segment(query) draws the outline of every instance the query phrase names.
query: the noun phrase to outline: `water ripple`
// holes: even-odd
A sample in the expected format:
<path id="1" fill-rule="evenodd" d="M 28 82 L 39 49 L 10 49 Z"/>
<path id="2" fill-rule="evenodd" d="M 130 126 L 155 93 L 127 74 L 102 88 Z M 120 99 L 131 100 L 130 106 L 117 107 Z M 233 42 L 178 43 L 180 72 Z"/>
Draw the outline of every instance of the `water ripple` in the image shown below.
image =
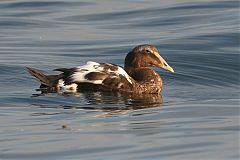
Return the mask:
<path id="1" fill-rule="evenodd" d="M 239 2 L 234 0 L 226 1 L 222 0 L 192 1 L 187 0 L 179 1 L 163 1 L 151 0 L 147 2 L 143 1 L 76 1 L 52 0 L 38 1 L 14 0 L 10 1 L 2 0 L 0 4 L 0 102 L 0 143 L 0 159 L 94 159 L 113 159 L 145 159 L 195 159 L 199 157 L 203 159 L 238 159 L 239 117 L 239 87 L 240 77 L 238 20 Z M 122 65 L 126 54 L 134 46 L 142 43 L 150 43 L 155 44 L 163 56 L 176 72 L 172 74 L 161 69 L 152 68 L 160 73 L 164 83 L 161 95 L 146 95 L 138 96 L 96 93 L 60 94 L 42 92 L 36 89 L 39 85 L 25 70 L 25 66 L 31 66 L 50 74 L 54 68 L 80 66 L 88 60 L 112 63 Z"/>

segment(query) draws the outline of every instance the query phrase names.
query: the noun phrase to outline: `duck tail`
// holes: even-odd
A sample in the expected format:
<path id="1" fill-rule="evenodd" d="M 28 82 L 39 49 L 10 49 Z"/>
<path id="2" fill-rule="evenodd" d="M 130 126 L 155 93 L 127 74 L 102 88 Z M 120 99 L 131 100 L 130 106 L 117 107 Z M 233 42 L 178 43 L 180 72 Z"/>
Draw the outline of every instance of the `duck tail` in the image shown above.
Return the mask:
<path id="1" fill-rule="evenodd" d="M 47 87 L 51 87 L 51 88 L 56 86 L 58 82 L 58 80 L 62 77 L 59 75 L 46 75 L 39 71 L 39 70 L 28 67 L 26 67 L 29 73 L 37 79 L 41 84 L 40 88 Z"/>

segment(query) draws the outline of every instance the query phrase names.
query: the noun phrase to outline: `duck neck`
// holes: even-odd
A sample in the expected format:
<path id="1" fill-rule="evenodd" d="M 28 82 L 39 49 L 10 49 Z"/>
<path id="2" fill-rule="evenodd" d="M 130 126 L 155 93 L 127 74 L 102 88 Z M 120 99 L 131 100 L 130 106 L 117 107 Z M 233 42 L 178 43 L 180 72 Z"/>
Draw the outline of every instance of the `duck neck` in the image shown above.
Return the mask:
<path id="1" fill-rule="evenodd" d="M 136 70 L 136 67 L 130 66 L 125 64 L 124 69 L 128 74 L 128 75 L 132 76 L 134 71 L 135 68 Z"/>
<path id="2" fill-rule="evenodd" d="M 142 67 L 124 66 L 125 71 L 129 74 L 128 75 L 132 77 L 135 83 L 134 84 L 134 90 L 136 90 L 136 92 L 143 93 L 160 93 L 162 86 L 162 81 L 158 73 L 151 69 L 150 68 Z"/>
<path id="3" fill-rule="evenodd" d="M 133 75 L 134 70 L 140 67 L 140 63 L 141 61 L 139 60 L 137 54 L 132 51 L 130 51 L 127 55 L 125 59 L 124 66 L 125 71 L 131 76 Z"/>

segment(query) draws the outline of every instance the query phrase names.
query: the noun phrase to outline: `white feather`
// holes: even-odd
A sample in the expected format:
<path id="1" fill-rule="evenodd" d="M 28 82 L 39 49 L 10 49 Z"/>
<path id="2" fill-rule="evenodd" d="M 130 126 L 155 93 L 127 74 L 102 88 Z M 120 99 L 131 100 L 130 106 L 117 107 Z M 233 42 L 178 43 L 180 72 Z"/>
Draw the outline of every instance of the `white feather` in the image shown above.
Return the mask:
<path id="1" fill-rule="evenodd" d="M 104 72 L 104 68 L 100 66 L 100 64 L 96 62 L 89 61 L 86 65 L 81 66 L 77 67 L 77 71 L 73 74 L 72 73 L 71 78 L 74 80 L 72 81 L 83 82 L 87 82 L 95 84 L 102 84 L 103 80 L 89 80 L 85 78 L 86 75 L 91 72 Z M 118 70 L 114 71 L 113 71 L 109 69 L 108 72 L 111 73 L 115 73 L 117 75 L 122 75 L 132 84 L 131 78 L 130 77 L 123 68 L 122 68 L 118 66 Z M 109 65 L 111 65 L 110 63 Z"/>
<path id="2" fill-rule="evenodd" d="M 118 74 L 121 74 L 122 75 L 132 84 L 131 78 L 130 77 L 124 69 L 118 66 L 118 71 L 117 69 Z"/>
<path id="3" fill-rule="evenodd" d="M 110 77 L 111 75 L 111 78 L 115 78 L 120 75 L 124 76 L 131 84 L 133 83 L 130 77 L 126 72 L 124 69 L 119 66 L 117 66 L 117 70 L 113 70 L 109 69 L 106 71 L 105 69 L 104 71 L 104 67 L 99 63 L 91 61 L 89 61 L 84 65 L 77 67 L 76 68 L 76 69 L 72 75 L 70 75 L 70 77 L 74 83 L 67 85 L 65 83 L 63 79 L 60 79 L 58 83 L 58 87 L 63 91 L 70 92 L 76 92 L 77 90 L 78 85 L 75 83 L 80 82 L 86 82 L 96 84 L 102 84 L 102 83 L 104 79 L 96 80 L 90 80 L 86 79 L 86 75 L 92 72 L 100 72 L 105 73 L 107 72 L 108 75 L 108 72 Z M 119 89 L 123 84 L 121 82 L 118 86 Z M 105 64 L 108 65 L 113 65 L 111 64 Z"/>
<path id="4" fill-rule="evenodd" d="M 78 85 L 74 83 L 73 83 L 69 85 L 65 85 L 64 81 L 62 80 L 64 79 L 60 79 L 58 82 L 58 87 L 61 91 L 66 92 L 77 92 L 77 87 Z"/>
<path id="5" fill-rule="evenodd" d="M 56 87 L 61 88 L 62 88 L 65 84 L 63 80 L 64 79 L 59 79 L 58 82 L 58 86 Z"/>
<path id="6" fill-rule="evenodd" d="M 71 75 L 71 79 L 72 77 L 73 81 L 80 82 L 87 82 L 95 84 L 102 84 L 102 81 L 104 80 L 89 80 L 84 77 L 91 72 L 102 72 L 103 70 L 103 68 L 98 66 L 100 66 L 100 64 L 95 62 L 90 61 L 85 65 L 77 67 L 76 73 L 75 71 L 74 74 Z"/>

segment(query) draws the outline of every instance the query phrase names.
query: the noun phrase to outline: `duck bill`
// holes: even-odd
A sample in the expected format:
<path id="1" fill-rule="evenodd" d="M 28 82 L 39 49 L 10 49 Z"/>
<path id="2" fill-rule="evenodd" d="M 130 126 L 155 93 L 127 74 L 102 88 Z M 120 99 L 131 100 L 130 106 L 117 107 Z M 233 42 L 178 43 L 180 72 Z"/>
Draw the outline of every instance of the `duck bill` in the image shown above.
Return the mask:
<path id="1" fill-rule="evenodd" d="M 158 58 L 159 62 L 157 66 L 161 68 L 171 72 L 174 73 L 174 72 L 173 68 L 169 65 L 168 64 L 159 54 L 156 54 L 156 55 Z"/>

